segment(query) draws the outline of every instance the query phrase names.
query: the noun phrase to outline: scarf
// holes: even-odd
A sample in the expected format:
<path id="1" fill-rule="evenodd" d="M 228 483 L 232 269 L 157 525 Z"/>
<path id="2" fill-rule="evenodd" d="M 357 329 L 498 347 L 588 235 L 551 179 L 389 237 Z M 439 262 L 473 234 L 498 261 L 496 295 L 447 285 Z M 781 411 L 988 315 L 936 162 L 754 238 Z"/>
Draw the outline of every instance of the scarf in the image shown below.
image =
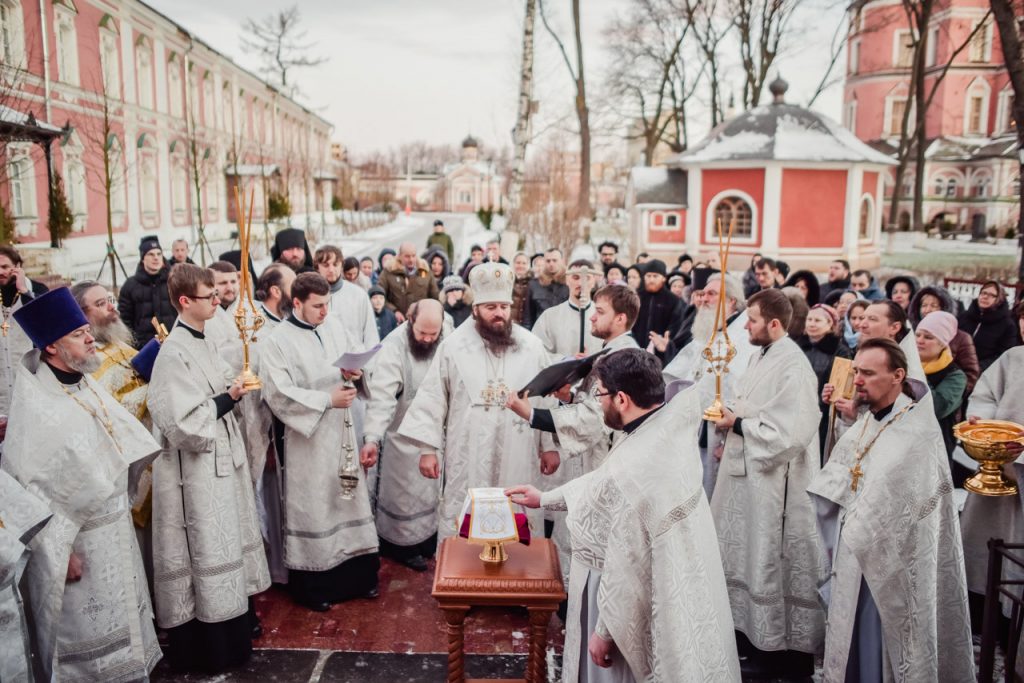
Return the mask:
<path id="1" fill-rule="evenodd" d="M 843 336 L 846 343 L 851 350 L 856 349 L 859 339 L 860 333 L 852 328 L 849 318 L 848 317 L 844 319 L 844 327 Z"/>
<path id="2" fill-rule="evenodd" d="M 944 369 L 953 362 L 953 357 L 948 347 L 945 347 L 936 359 L 926 362 L 922 360 L 922 368 L 926 376 L 931 375 Z"/>

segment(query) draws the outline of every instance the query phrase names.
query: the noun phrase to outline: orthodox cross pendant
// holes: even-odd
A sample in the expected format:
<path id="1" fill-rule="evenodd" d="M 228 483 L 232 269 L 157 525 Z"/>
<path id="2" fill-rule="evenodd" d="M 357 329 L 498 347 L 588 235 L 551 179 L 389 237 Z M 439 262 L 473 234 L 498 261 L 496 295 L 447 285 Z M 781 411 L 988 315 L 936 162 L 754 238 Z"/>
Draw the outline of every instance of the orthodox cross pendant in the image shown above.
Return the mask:
<path id="1" fill-rule="evenodd" d="M 10 326 L 5 316 L 2 324 L 0 324 L 0 331 L 2 331 L 2 336 L 7 337 Z"/>
<path id="2" fill-rule="evenodd" d="M 855 465 L 855 467 L 849 468 L 851 479 L 851 491 L 856 492 L 858 488 L 859 480 L 864 474 L 861 468 L 860 461 L 858 460 Z"/>
<path id="3" fill-rule="evenodd" d="M 485 410 L 492 406 L 503 407 L 507 402 L 511 394 L 509 387 L 501 380 L 496 381 L 491 378 L 481 393 L 481 397 L 485 405 Z"/>

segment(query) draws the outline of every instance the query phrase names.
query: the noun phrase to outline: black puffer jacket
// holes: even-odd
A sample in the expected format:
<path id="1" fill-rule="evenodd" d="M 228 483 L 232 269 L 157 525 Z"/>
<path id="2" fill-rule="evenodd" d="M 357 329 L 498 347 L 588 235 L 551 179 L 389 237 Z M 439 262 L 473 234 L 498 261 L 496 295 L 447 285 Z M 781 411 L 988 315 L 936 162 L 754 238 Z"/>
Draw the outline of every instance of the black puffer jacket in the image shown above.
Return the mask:
<path id="1" fill-rule="evenodd" d="M 987 311 L 982 311 L 976 299 L 959 319 L 959 327 L 973 338 L 981 371 L 983 372 L 1008 349 L 1021 344 L 1018 327 L 1005 300 Z"/>
<path id="2" fill-rule="evenodd" d="M 569 288 L 564 282 L 564 275 L 556 279 L 550 279 L 543 277 L 535 277 L 528 282 L 526 306 L 523 318 L 523 326 L 530 329 L 544 311 L 569 299 Z"/>
<path id="3" fill-rule="evenodd" d="M 118 307 L 121 318 L 134 334 L 136 348 L 140 349 L 156 335 L 151 320 L 155 315 L 169 330 L 178 315 L 170 301 L 167 285 L 169 268 L 165 267 L 153 275 L 147 273 L 140 262 L 135 274 L 126 280 L 120 291 Z"/>
<path id="4" fill-rule="evenodd" d="M 828 334 L 817 342 L 813 342 L 805 333 L 794 339 L 805 354 L 818 379 L 818 385 L 819 409 L 823 412 L 819 424 L 819 446 L 822 459 L 824 458 L 824 451 L 827 440 L 830 406 L 820 401 L 821 393 L 830 376 L 834 359 L 837 357 L 850 359 L 854 355 L 847 345 L 837 336 Z"/>
<path id="5" fill-rule="evenodd" d="M 639 315 L 632 329 L 634 337 L 641 348 L 645 348 L 650 341 L 649 332 L 655 332 L 662 335 L 669 331 L 671 338 L 677 334 L 682 324 L 684 315 L 683 302 L 670 291 L 667 286 L 663 286 L 659 291 L 652 293 L 643 288 L 639 291 L 640 303 Z"/>

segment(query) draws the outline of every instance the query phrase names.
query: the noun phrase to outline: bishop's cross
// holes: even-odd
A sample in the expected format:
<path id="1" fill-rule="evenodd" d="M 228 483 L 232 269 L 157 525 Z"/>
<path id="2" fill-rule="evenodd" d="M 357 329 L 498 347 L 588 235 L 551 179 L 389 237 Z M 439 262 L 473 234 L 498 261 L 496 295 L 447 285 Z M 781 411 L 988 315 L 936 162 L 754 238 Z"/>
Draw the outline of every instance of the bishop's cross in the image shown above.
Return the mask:
<path id="1" fill-rule="evenodd" d="M 497 383 L 492 379 L 487 381 L 487 385 L 481 392 L 481 397 L 485 405 L 485 409 L 491 406 L 496 406 L 503 407 L 507 402 L 511 394 L 509 387 L 501 379 Z"/>
<path id="2" fill-rule="evenodd" d="M 856 492 L 858 488 L 859 479 L 863 477 L 863 471 L 861 468 L 860 462 L 858 459 L 855 466 L 849 469 L 851 477 L 851 491 Z"/>

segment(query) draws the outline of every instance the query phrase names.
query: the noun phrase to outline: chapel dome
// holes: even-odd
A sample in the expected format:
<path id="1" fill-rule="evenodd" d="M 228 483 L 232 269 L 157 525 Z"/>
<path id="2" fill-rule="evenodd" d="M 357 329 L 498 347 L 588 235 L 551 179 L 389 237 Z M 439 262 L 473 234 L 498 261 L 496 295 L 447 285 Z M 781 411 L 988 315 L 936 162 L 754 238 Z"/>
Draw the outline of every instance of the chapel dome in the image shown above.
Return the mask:
<path id="1" fill-rule="evenodd" d="M 461 146 L 463 148 L 477 148 L 478 144 L 476 140 L 471 135 L 467 135 L 467 137 L 462 141 Z"/>

